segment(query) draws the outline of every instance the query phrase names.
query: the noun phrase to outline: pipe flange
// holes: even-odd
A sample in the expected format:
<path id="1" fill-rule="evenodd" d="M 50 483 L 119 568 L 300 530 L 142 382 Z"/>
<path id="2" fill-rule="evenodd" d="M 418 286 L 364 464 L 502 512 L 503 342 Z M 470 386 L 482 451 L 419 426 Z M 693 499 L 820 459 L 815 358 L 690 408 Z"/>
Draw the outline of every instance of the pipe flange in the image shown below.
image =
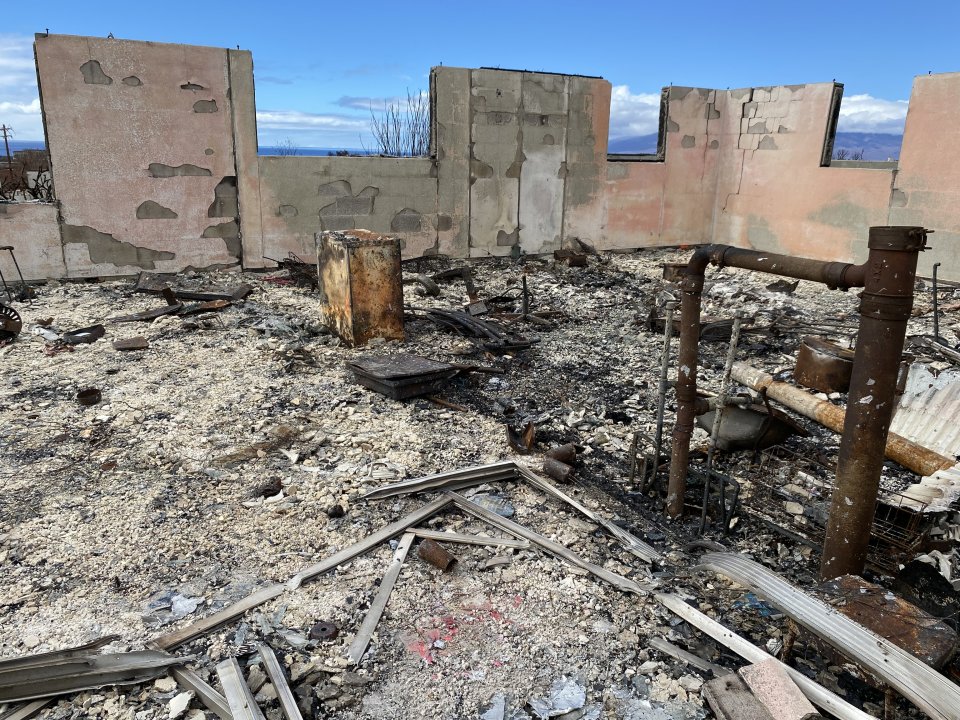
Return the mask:
<path id="1" fill-rule="evenodd" d="M 910 318 L 912 309 L 912 296 L 881 295 L 864 291 L 860 295 L 859 313 L 864 317 L 886 321 L 906 321 Z"/>

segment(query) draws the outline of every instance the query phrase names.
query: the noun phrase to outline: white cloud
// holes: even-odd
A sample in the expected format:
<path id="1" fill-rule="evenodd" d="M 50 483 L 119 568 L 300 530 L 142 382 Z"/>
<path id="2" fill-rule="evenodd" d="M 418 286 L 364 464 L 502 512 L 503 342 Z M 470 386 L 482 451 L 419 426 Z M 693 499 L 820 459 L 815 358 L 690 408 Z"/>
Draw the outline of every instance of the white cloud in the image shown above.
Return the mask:
<path id="1" fill-rule="evenodd" d="M 660 92 L 632 94 L 628 85 L 617 85 L 612 88 L 611 101 L 610 132 L 610 139 L 615 140 L 620 138 L 657 133 L 659 125 L 660 101 Z"/>
<path id="2" fill-rule="evenodd" d="M 365 144 L 372 145 L 369 135 L 370 123 L 368 118 L 332 113 L 314 113 L 286 110 L 263 110 L 256 113 L 259 141 L 262 146 L 273 146 L 289 139 L 303 147 L 334 147 L 357 148 Z"/>
<path id="3" fill-rule="evenodd" d="M 858 94 L 842 98 L 838 124 L 838 130 L 842 132 L 851 132 L 902 133 L 908 107 L 908 100 L 888 100 L 874 97 L 868 94 Z"/>
<path id="4" fill-rule="evenodd" d="M 15 140 L 42 140 L 44 136 L 40 109 L 32 47 L 32 38 L 27 36 L 0 34 L 0 103 L 0 124 L 5 124 L 13 128 Z"/>

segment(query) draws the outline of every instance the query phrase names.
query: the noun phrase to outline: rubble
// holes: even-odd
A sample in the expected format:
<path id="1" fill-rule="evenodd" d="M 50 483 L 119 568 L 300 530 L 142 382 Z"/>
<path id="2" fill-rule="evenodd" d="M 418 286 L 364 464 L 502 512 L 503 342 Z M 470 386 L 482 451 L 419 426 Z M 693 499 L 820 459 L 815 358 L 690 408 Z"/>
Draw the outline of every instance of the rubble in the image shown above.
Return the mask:
<path id="1" fill-rule="evenodd" d="M 663 334 L 646 330 L 646 316 L 674 296 L 659 278 L 662 263 L 689 253 L 660 252 L 602 256 L 579 268 L 548 259 L 488 260 L 469 264 L 473 296 L 493 309 L 492 321 L 514 334 L 524 320 L 522 277 L 536 306 L 564 314 L 536 327 L 538 343 L 489 355 L 471 340 L 436 327 L 418 310 L 407 311 L 405 341 L 374 342 L 353 351 L 321 327 L 313 289 L 270 281 L 289 276 L 224 273 L 163 278 L 166 285 L 184 293 L 249 286 L 254 293 L 216 311 L 194 316 L 163 314 L 135 326 L 148 346 L 143 352 L 115 352 L 124 332 L 107 317 L 149 311 L 157 301 L 150 293 L 132 292 L 129 281 L 48 285 L 33 305 L 17 305 L 29 327 L 53 316 L 61 328 L 104 324 L 104 340 L 48 357 L 42 337 L 25 333 L 0 350 L 10 370 L 0 391 L 0 420 L 7 431 L 0 470 L 0 563 L 8 583 L 0 597 L 0 656 L 8 658 L 84 643 L 91 628 L 121 635 L 120 651 L 175 652 L 195 659 L 170 671 L 178 687 L 148 684 L 75 694 L 34 709 L 40 718 L 131 713 L 141 720 L 169 717 L 169 702 L 181 693 L 194 695 L 181 717 L 232 715 L 215 668 L 233 657 L 260 713 L 274 719 L 294 702 L 302 717 L 535 716 L 533 700 L 550 705 L 553 685 L 565 677 L 584 689 L 581 716 L 703 718 L 708 679 L 741 666 L 725 647 L 729 642 L 753 664 L 789 637 L 789 621 L 749 603 L 733 604 L 743 594 L 692 570 L 702 498 L 691 480 L 693 512 L 681 522 L 664 522 L 655 466 L 662 482 L 666 453 L 654 453 Z M 704 540 L 757 557 L 806 589 L 817 558 L 807 521 L 831 482 L 831 473 L 781 476 L 762 457 L 717 451 L 713 468 L 738 486 L 723 484 L 730 533 L 723 537 L 714 481 Z M 835 322 L 830 339 L 847 338 L 856 299 L 823 295 L 804 282 L 789 295 L 768 290 L 748 272 L 727 268 L 711 272 L 704 312 L 723 320 L 741 308 L 761 329 L 741 338 L 740 358 L 775 378 L 788 380 L 795 350 L 813 322 Z M 444 408 L 419 397 L 396 400 L 356 385 L 349 364 L 362 357 L 391 358 L 404 352 L 450 366 L 495 367 L 501 374 L 455 373 L 443 387 Z M 788 673 L 814 704 L 845 720 L 884 703 L 883 692 L 826 669 L 811 670 L 800 656 Z M 438 280 L 446 260 L 420 260 L 419 272 L 443 285 L 441 295 L 420 297 L 414 284 L 403 288 L 407 305 L 445 311 L 462 307 L 461 272 Z M 455 544 L 459 563 L 444 574 L 388 545 L 417 537 Z M 837 437 L 815 423 L 794 418 L 811 435 L 785 441 L 792 453 L 836 456 Z M 702 385 L 718 393 L 727 347 L 703 346 Z M 536 428 L 527 456 L 516 455 L 504 442 L 504 425 L 519 418 Z M 536 471 L 555 449 L 575 472 L 561 489 Z M 948 568 L 952 501 L 916 530 L 937 528 Z M 889 462 L 883 480 L 891 492 L 903 492 L 920 478 Z M 699 471 L 709 447 L 707 431 L 695 431 L 692 466 Z M 73 398 L 84 387 L 101 388 L 100 403 L 83 408 Z M 789 538 L 760 518 L 775 506 L 797 521 L 766 515 L 801 539 Z M 669 431 L 674 413 L 673 391 L 663 388 L 663 424 Z M 283 678 L 266 675 L 270 643 Z M 347 651 L 372 627 L 360 655 Z M 788 495 L 773 497 L 766 481 Z M 904 700 L 893 711 L 909 714 Z"/>

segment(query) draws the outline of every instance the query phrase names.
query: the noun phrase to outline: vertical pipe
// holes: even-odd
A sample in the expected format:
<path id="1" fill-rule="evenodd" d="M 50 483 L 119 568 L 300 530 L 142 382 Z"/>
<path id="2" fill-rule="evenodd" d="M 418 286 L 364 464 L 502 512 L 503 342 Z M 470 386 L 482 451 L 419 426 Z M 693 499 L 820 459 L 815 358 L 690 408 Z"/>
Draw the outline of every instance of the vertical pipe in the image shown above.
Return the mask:
<path id="1" fill-rule="evenodd" d="M 825 579 L 862 572 L 868 549 L 888 431 L 892 415 L 897 377 L 907 325 L 913 302 L 913 288 L 919 251 L 925 247 L 926 231 L 920 227 L 870 227 L 864 290 L 861 295 L 859 330 L 845 420 L 838 459 L 837 477 L 824 544 L 820 574 Z"/>
<path id="2" fill-rule="evenodd" d="M 939 305 L 937 276 L 939 267 L 941 263 L 938 262 L 933 264 L 932 277 L 933 303 L 933 327 L 934 339 L 939 343 L 941 340 L 939 330 Z"/>
<path id="3" fill-rule="evenodd" d="M 676 387 L 677 405 L 676 421 L 673 432 L 671 461 L 666 506 L 667 515 L 674 518 L 681 516 L 683 512 L 687 473 L 689 462 L 690 442 L 693 431 L 695 415 L 696 383 L 699 354 L 699 343 L 701 300 L 706 259 L 698 269 L 693 267 L 695 254 L 681 283 L 680 347 L 678 353 L 678 379 Z"/>
<path id="4" fill-rule="evenodd" d="M 656 426 L 654 442 L 654 459 L 650 482 L 655 483 L 659 474 L 663 432 L 666 393 L 668 385 L 668 374 L 673 331 L 673 319 L 677 304 L 674 300 L 666 303 L 665 310 L 665 320 L 663 350 L 661 361 L 661 369 L 658 388 L 658 402 L 656 420 Z M 646 485 L 645 478 L 642 484 Z"/>

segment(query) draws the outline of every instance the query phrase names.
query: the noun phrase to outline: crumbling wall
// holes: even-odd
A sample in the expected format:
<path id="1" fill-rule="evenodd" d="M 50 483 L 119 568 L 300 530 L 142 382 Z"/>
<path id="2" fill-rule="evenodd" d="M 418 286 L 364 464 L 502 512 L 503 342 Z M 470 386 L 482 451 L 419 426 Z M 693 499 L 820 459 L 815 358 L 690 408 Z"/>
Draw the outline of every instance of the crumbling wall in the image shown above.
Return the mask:
<path id="1" fill-rule="evenodd" d="M 900 159 L 890 199 L 889 225 L 921 225 L 936 230 L 929 240 L 931 248 L 920 257 L 918 272 L 922 275 L 931 275 L 933 262 L 941 262 L 940 275 L 955 282 L 960 279 L 960 200 L 960 86 L 960 72 L 915 77 L 907 118 Z"/>
<path id="2" fill-rule="evenodd" d="M 44 203 L 0 203 L 0 246 L 12 246 L 22 273 L 27 280 L 39 280 L 64 277 L 66 273 L 58 223 L 56 205 Z M 18 280 L 16 268 L 6 250 L 0 253 L 0 271 L 8 282 Z"/>
<path id="3" fill-rule="evenodd" d="M 315 256 L 314 234 L 323 230 L 343 230 L 362 228 L 399 237 L 404 256 L 414 256 L 437 253 L 438 228 L 441 224 L 437 208 L 437 179 L 433 161 L 427 158 L 335 157 L 303 156 L 265 156 L 259 158 L 262 243 L 266 257 L 281 259 L 291 252 L 308 259 Z"/>
<path id="4" fill-rule="evenodd" d="M 360 227 L 402 237 L 405 257 L 437 253 L 460 257 L 549 252 L 575 236 L 604 249 L 721 243 L 817 258 L 855 261 L 863 259 L 869 225 L 920 224 L 937 231 L 929 261 L 940 260 L 944 277 L 960 278 L 960 260 L 952 250 L 960 235 L 957 118 L 960 113 L 960 73 L 917 78 L 898 170 L 882 164 L 853 167 L 821 166 L 838 87 L 833 83 L 724 90 L 676 87 L 667 88 L 661 156 L 634 163 L 606 157 L 611 86 L 601 78 L 489 69 L 435 68 L 431 71 L 431 158 L 257 157 L 253 64 L 249 52 L 109 39 L 37 35 L 36 52 L 43 109 L 60 210 L 61 261 L 51 243 L 51 209 L 17 211 L 26 237 L 36 237 L 42 249 L 21 251 L 31 278 L 60 273 L 75 277 L 227 266 L 262 267 L 290 252 L 311 257 L 316 231 Z"/>
<path id="5" fill-rule="evenodd" d="M 39 34 L 35 46 L 47 139 L 62 218 L 63 255 L 67 277 L 133 274 L 144 269 L 165 271 L 238 265 L 241 251 L 234 122 L 231 95 L 231 59 L 251 67 L 248 52 L 179 45 Z M 240 139 L 248 147 L 255 136 Z"/>
<path id="6" fill-rule="evenodd" d="M 821 166 L 835 89 L 834 82 L 741 89 L 717 93 L 721 124 L 719 139 L 719 177 L 712 203 L 714 222 L 711 241 L 768 251 L 828 260 L 861 261 L 866 257 L 866 239 L 870 225 L 887 225 L 887 209 L 894 170 L 882 165 L 858 168 Z"/>

